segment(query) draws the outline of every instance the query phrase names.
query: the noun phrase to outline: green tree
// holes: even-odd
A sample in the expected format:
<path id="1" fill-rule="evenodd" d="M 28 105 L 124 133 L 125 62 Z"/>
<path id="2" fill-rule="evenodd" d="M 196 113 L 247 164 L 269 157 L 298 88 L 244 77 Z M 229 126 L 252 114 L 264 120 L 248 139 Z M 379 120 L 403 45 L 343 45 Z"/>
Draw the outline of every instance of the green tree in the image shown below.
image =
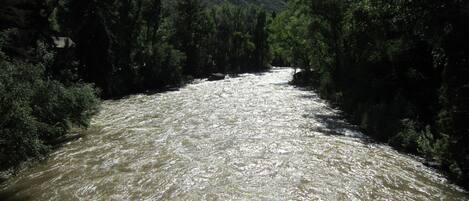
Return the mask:
<path id="1" fill-rule="evenodd" d="M 188 75 L 201 76 L 201 62 L 200 58 L 201 52 L 201 42 L 205 33 L 205 30 L 203 30 L 203 26 L 205 15 L 202 4 L 199 0 L 182 0 L 177 2 L 176 9 L 177 13 L 175 17 L 175 24 L 176 28 L 174 40 L 177 48 L 181 50 L 186 56 L 186 61 L 184 67 L 184 74 Z"/>
<path id="2" fill-rule="evenodd" d="M 57 81 L 49 79 L 45 71 L 47 62 L 43 61 L 36 64 L 22 61 L 9 57 L 2 52 L 4 45 L 0 40 L 0 92 L 2 95 L 0 97 L 0 171 L 9 170 L 16 167 L 22 162 L 30 158 L 43 156 L 49 151 L 54 140 L 64 136 L 72 126 L 81 127 L 87 127 L 91 117 L 97 109 L 98 100 L 95 91 L 91 85 L 77 83 L 67 86 Z M 41 49 L 35 50 L 40 53 Z"/>
<path id="3" fill-rule="evenodd" d="M 267 16 L 265 11 L 259 11 L 258 13 L 256 26 L 254 36 L 254 43 L 256 48 L 255 51 L 255 67 L 259 69 L 262 69 L 266 67 L 269 63 L 270 52 L 270 48 L 268 44 L 268 33 L 266 29 L 267 29 Z"/>
<path id="4" fill-rule="evenodd" d="M 102 89 L 104 95 L 112 95 L 114 91 L 113 81 L 112 77 L 115 70 L 115 66 L 113 62 L 111 45 L 113 36 L 108 23 L 110 14 L 109 10 L 112 6 L 112 2 L 109 0 L 98 1 L 92 0 L 64 0 L 62 8 L 60 12 L 61 25 L 65 33 L 70 36 L 77 45 L 76 50 L 76 55 L 80 62 L 80 76 L 87 82 L 95 83 L 98 87 Z"/>

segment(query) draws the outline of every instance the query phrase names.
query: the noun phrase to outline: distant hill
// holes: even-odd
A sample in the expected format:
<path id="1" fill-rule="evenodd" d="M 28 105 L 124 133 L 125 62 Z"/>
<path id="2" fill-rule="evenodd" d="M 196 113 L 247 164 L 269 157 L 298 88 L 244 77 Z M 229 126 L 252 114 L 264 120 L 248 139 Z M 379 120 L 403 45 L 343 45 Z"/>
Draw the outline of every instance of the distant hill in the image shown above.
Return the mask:
<path id="1" fill-rule="evenodd" d="M 265 9 L 273 11 L 278 11 L 284 9 L 286 6 L 287 5 L 286 0 L 202 0 L 208 4 L 220 4 L 226 2 L 230 2 L 236 5 L 246 5 L 251 4 L 258 5 L 265 8 Z"/>

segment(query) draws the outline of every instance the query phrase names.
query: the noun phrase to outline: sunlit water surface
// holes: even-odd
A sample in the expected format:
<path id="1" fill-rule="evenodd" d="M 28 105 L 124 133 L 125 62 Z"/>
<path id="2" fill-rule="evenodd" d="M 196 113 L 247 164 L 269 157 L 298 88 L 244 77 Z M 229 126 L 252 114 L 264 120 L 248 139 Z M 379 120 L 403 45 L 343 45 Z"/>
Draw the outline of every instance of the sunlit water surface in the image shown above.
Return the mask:
<path id="1" fill-rule="evenodd" d="M 115 101 L 105 101 L 99 114 L 95 116 L 86 137 L 66 145 L 53 153 L 47 161 L 26 169 L 0 187 L 4 199 L 11 200 L 468 200 L 467 194 L 448 182 L 440 175 L 409 156 L 401 154 L 384 145 L 377 144 L 367 139 L 353 127 L 344 122 L 336 110 L 332 109 L 314 93 L 287 85 L 293 74 L 293 69 L 277 69 L 261 75 L 246 74 L 236 78 L 213 82 L 201 81 L 176 91 L 149 95 L 138 95 Z"/>

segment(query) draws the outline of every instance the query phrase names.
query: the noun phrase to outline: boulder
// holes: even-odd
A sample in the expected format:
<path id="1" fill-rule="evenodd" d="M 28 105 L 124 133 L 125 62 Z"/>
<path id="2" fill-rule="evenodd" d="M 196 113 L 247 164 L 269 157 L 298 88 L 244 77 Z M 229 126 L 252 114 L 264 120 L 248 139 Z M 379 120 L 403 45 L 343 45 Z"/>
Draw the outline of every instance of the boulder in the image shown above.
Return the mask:
<path id="1" fill-rule="evenodd" d="M 46 143 L 49 145 L 56 146 L 60 145 L 73 141 L 77 140 L 83 137 L 84 137 L 84 135 L 80 133 L 78 134 L 70 134 L 59 138 L 49 142 Z"/>
<path id="2" fill-rule="evenodd" d="M 441 167 L 441 163 L 440 163 L 436 161 L 425 161 L 424 164 L 425 166 L 433 168 L 439 168 Z"/>
<path id="3" fill-rule="evenodd" d="M 211 75 L 208 79 L 210 81 L 222 80 L 225 79 L 226 75 L 224 74 L 219 73 L 215 73 Z"/>
<path id="4" fill-rule="evenodd" d="M 302 87 L 311 86 L 319 86 L 320 75 L 316 72 L 314 71 L 301 71 L 293 75 L 293 79 L 290 83 L 294 85 Z"/>

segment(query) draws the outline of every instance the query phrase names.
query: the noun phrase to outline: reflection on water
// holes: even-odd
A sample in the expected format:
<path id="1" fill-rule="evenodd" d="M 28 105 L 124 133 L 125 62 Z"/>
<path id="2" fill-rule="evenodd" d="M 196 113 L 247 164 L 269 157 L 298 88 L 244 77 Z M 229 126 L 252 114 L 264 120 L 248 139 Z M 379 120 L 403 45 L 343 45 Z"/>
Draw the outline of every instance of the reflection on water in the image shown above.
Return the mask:
<path id="1" fill-rule="evenodd" d="M 58 150 L 45 162 L 26 170 L 0 187 L 4 199 L 20 200 L 267 200 L 468 200 L 464 192 L 449 183 L 441 176 L 410 157 L 399 153 L 386 146 L 372 143 L 353 127 L 342 120 L 337 111 L 332 109 L 313 92 L 301 90 L 287 84 L 293 73 L 292 69 L 277 69 L 262 75 L 245 74 L 240 77 L 214 82 L 200 82 L 176 91 L 152 95 L 138 95 L 116 101 L 105 101 L 100 113 L 94 118 L 87 136 Z"/>

